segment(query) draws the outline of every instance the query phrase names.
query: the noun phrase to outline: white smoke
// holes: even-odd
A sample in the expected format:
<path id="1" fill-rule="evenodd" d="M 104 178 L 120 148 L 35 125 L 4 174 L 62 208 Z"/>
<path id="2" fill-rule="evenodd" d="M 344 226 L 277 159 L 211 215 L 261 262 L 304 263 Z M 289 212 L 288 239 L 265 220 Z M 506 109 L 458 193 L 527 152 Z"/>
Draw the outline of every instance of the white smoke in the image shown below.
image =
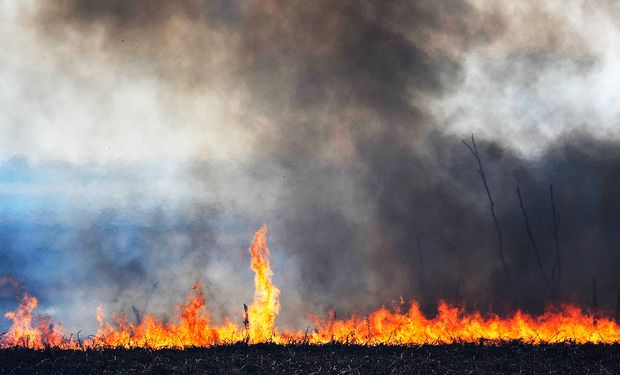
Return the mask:
<path id="1" fill-rule="evenodd" d="M 576 132 L 588 134 L 597 138 L 620 139 L 620 93 L 617 89 L 620 83 L 620 32 L 617 24 L 618 6 L 605 2 L 559 1 L 537 2 L 516 2 L 500 5 L 496 2 L 471 1 L 483 21 L 498 20 L 499 24 L 489 42 L 461 49 L 460 62 L 463 68 L 462 81 L 454 92 L 450 92 L 434 103 L 433 110 L 439 125 L 449 132 L 464 136 L 472 132 L 481 137 L 505 144 L 524 155 L 534 157 L 543 152 L 553 141 Z"/>
<path id="2" fill-rule="evenodd" d="M 2 0 L 0 4 L 0 48 L 3 52 L 0 57 L 0 161 L 19 156 L 33 162 L 51 160 L 75 163 L 119 161 L 216 159 L 243 157 L 254 139 L 252 132 L 244 127 L 240 108 L 243 89 L 239 88 L 223 92 L 211 87 L 189 94 L 171 90 L 149 66 L 138 60 L 129 59 L 122 64 L 111 62 L 112 57 L 103 51 L 101 36 L 90 35 L 87 43 L 82 43 L 79 35 L 67 33 L 65 38 L 56 44 L 44 39 L 32 23 L 32 15 L 37 10 L 36 2 L 18 2 Z"/>

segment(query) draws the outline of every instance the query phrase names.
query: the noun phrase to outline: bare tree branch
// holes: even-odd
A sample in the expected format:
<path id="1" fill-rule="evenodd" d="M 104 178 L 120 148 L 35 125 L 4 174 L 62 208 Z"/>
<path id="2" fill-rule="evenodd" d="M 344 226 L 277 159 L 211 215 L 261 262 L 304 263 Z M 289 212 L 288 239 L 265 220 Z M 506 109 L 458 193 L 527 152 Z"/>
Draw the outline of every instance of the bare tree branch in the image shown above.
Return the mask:
<path id="1" fill-rule="evenodd" d="M 498 242 L 498 252 L 503 270 L 506 277 L 510 282 L 510 275 L 505 261 L 503 249 L 503 237 L 501 228 L 495 212 L 495 203 L 488 185 L 486 177 L 478 149 L 475 140 L 473 133 L 471 139 L 471 145 L 464 140 L 461 141 L 469 150 L 476 160 L 478 165 L 478 172 L 481 178 L 488 198 L 491 214 L 497 234 Z"/>
<path id="2" fill-rule="evenodd" d="M 617 295 L 616 307 L 615 312 L 615 319 L 616 323 L 620 323 L 620 290 Z"/>
<path id="3" fill-rule="evenodd" d="M 517 186 L 517 193 L 519 201 L 520 208 L 524 219 L 525 227 L 529 240 L 530 244 L 535 256 L 539 270 L 540 270 L 542 277 L 546 284 L 550 287 L 553 296 L 553 286 L 547 277 L 545 272 L 537 245 L 531 231 L 527 214 L 523 201 L 519 186 Z"/>
<path id="4" fill-rule="evenodd" d="M 552 233 L 554 240 L 556 257 L 554 263 L 552 267 L 552 272 L 551 274 L 552 280 L 553 293 L 556 299 L 559 293 L 559 287 L 561 279 L 561 262 L 559 242 L 559 229 L 560 217 L 559 213 L 556 208 L 553 190 L 553 187 L 550 183 L 549 187 L 550 199 L 552 214 L 552 222 L 553 224 Z"/>
<path id="5" fill-rule="evenodd" d="M 598 303 L 597 288 L 596 278 L 593 273 L 592 275 L 591 273 L 592 285 L 592 303 L 593 317 L 593 321 L 594 325 L 597 325 L 598 317 L 598 311 L 599 307 Z"/>
<path id="6" fill-rule="evenodd" d="M 416 241 L 418 253 L 418 270 L 420 287 L 421 287 L 423 295 L 423 298 L 426 298 L 427 292 L 426 294 L 425 277 L 425 271 L 424 262 L 423 251 L 420 239 L 418 235 L 416 235 Z"/>

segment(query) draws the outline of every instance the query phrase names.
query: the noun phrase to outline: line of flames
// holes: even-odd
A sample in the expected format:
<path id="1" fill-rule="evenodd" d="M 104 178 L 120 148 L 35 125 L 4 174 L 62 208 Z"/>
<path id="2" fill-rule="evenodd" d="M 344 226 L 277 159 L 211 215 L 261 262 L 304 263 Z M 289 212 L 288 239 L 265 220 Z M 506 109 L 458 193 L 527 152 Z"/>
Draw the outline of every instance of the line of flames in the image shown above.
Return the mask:
<path id="1" fill-rule="evenodd" d="M 533 344 L 571 341 L 578 343 L 620 343 L 620 327 L 612 320 L 602 317 L 595 317 L 574 306 L 568 305 L 549 310 L 536 317 L 519 311 L 506 319 L 492 314 L 466 313 L 463 309 L 441 302 L 438 306 L 438 314 L 432 318 L 426 317 L 415 302 L 411 303 L 407 312 L 379 308 L 367 317 L 354 316 L 345 320 L 335 319 L 333 312 L 326 318 L 311 316 L 315 329 L 310 332 L 278 330 L 274 322 L 280 309 L 279 290 L 273 283 L 266 240 L 267 228 L 263 226 L 255 235 L 250 248 L 251 268 L 255 273 L 255 290 L 254 301 L 246 310 L 243 325 L 238 324 L 227 318 L 222 324 L 215 325 L 211 323 L 209 311 L 205 307 L 205 298 L 200 284 L 196 283 L 188 295 L 186 304 L 177 305 L 177 318 L 175 322 L 165 323 L 148 314 L 138 323 L 131 323 L 124 314 L 113 314 L 113 324 L 105 321 L 102 307 L 97 310 L 98 329 L 96 334 L 87 338 L 68 336 L 60 324 L 54 323 L 48 317 L 34 314 L 39 302 L 36 297 L 26 294 L 16 310 L 5 314 L 13 323 L 9 330 L 0 337 L 0 347 L 26 347 L 37 348 L 56 347 L 74 349 L 116 347 L 178 348 L 198 346 L 206 347 L 228 343 L 308 343 L 312 344 L 339 343 L 372 345 L 379 344 L 440 344 L 458 342 L 498 342 L 506 340 L 517 340 Z"/>

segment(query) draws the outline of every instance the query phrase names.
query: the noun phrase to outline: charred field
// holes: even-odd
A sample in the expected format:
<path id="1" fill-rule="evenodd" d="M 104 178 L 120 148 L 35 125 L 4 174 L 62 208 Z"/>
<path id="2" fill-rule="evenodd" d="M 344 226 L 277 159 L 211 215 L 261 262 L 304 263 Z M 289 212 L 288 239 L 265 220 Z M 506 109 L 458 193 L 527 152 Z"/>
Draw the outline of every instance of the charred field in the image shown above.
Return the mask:
<path id="1" fill-rule="evenodd" d="M 81 350 L 9 348 L 0 350 L 0 372 L 4 374 L 82 374 L 89 373 L 112 374 L 171 373 L 222 374 L 440 374 L 465 374 L 469 373 L 486 374 L 560 374 L 564 373 L 595 374 L 612 374 L 620 372 L 620 344 L 579 344 L 565 343 L 532 345 L 519 342 L 503 342 L 490 345 L 486 343 L 406 346 L 365 346 L 340 344 L 308 345 L 243 344 L 225 345 L 208 348 L 164 349 L 159 350 L 139 349 L 93 349 Z"/>

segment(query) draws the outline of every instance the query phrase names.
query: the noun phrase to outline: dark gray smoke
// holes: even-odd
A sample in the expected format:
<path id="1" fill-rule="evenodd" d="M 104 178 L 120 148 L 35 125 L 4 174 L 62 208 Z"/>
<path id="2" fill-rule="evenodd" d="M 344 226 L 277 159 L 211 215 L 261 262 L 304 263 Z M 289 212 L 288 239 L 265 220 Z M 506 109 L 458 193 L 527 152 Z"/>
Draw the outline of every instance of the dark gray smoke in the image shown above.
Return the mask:
<path id="1" fill-rule="evenodd" d="M 208 300 L 212 308 L 234 317 L 251 298 L 252 277 L 245 254 L 254 230 L 268 223 L 276 283 L 282 287 L 282 323 L 303 325 L 309 312 L 335 308 L 338 314 L 362 313 L 403 298 L 419 300 L 430 314 L 438 299 L 501 312 L 522 308 L 539 313 L 551 299 L 528 242 L 515 190 L 519 184 L 546 272 L 555 258 L 548 184 L 553 184 L 561 217 L 559 234 L 562 266 L 559 300 L 590 307 L 592 274 L 597 278 L 600 306 L 612 312 L 619 284 L 617 245 L 620 234 L 620 142 L 613 131 L 615 98 L 602 82 L 615 76 L 614 46 L 588 43 L 597 32 L 594 20 L 609 22 L 608 35 L 619 35 L 609 15 L 616 11 L 606 2 L 585 6 L 550 3 L 537 11 L 529 2 L 502 10 L 485 1 L 146 1 L 60 0 L 37 6 L 24 13 L 38 39 L 61 64 L 55 69 L 86 85 L 85 96 L 99 103 L 92 115 L 103 120 L 84 135 L 68 135 L 91 145 L 67 155 L 42 157 L 66 159 L 50 167 L 51 172 L 96 192 L 55 208 L 61 227 L 37 227 L 28 241 L 19 235 L 33 221 L 46 221 L 37 214 L 21 221 L 16 231 L 8 214 L 2 233 L 0 272 L 25 279 L 27 288 L 74 322 L 81 323 L 99 301 L 109 307 L 166 314 L 197 278 L 209 285 Z M 504 236 L 504 249 L 513 280 L 506 281 L 496 251 L 496 237 L 475 161 L 460 140 L 475 131 Z M 117 120 L 155 121 L 157 127 L 134 132 L 108 124 Z M 139 116 L 123 98 L 137 99 L 146 92 L 153 102 L 138 102 Z M 41 258 L 57 267 L 38 278 Z M 587 26 L 582 33 L 556 25 L 569 22 Z M 100 67 L 91 71 L 71 59 L 85 59 Z M 109 94 L 108 89 L 128 86 L 136 90 Z M 99 181 L 112 182 L 111 191 L 100 192 Z M 591 99 L 587 90 L 600 94 L 600 100 Z M 211 107 L 222 109 L 212 116 Z"/>

